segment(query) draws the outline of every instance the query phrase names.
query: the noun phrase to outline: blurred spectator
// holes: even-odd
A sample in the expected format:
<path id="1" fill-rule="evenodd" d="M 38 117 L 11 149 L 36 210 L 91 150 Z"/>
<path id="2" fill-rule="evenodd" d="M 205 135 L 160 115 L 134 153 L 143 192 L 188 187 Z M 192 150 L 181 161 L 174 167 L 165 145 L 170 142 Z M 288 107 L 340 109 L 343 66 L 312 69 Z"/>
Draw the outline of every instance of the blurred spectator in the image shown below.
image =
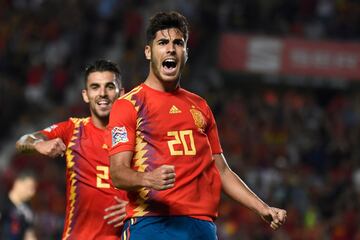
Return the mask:
<path id="1" fill-rule="evenodd" d="M 44 119 L 56 121 L 75 115 L 86 115 L 86 108 L 78 97 L 81 87 L 82 79 L 76 69 L 81 69 L 94 58 L 103 57 L 118 61 L 123 68 L 124 84 L 129 90 L 144 78 L 147 67 L 143 57 L 143 49 L 138 46 L 143 40 L 139 32 L 143 32 L 144 20 L 156 10 L 181 10 L 191 21 L 189 66 L 185 70 L 182 83 L 184 87 L 197 92 L 209 101 L 216 117 L 224 151 L 228 153 L 227 159 L 234 170 L 244 178 L 256 192 L 272 204 L 279 205 L 289 210 L 287 222 L 281 232 L 268 232 L 259 224 L 249 225 L 253 216 L 245 216 L 246 210 L 240 209 L 224 198 L 217 223 L 221 239 L 278 239 L 360 239 L 359 205 L 360 201 L 360 149 L 360 89 L 356 81 L 343 83 L 345 87 L 333 88 L 328 83 L 314 87 L 308 86 L 304 83 L 279 81 L 270 84 L 258 81 L 262 76 L 235 75 L 222 73 L 213 65 L 216 60 L 216 43 L 219 33 L 226 31 L 308 39 L 330 39 L 352 41 L 360 41 L 360 2 L 355 0 L 268 0 L 176 1 L 156 0 L 54 1 L 0 0 L 0 121 L 3 128 L 0 138 L 2 142 L 17 138 L 19 133 L 45 127 Z M 62 229 L 63 209 L 58 209 L 62 204 L 52 202 L 64 193 L 63 166 L 60 161 L 52 161 L 53 166 L 45 168 L 41 160 L 15 155 L 5 171 L 19 171 L 30 161 L 38 166 L 39 174 L 39 188 L 48 194 L 37 194 L 34 199 L 35 226 L 42 239 L 58 239 Z M 6 144 L 0 144 L 1 152 Z M 51 224 L 46 229 L 44 223 Z M 5 195 L 1 185 L 0 192 Z"/>
<path id="2" fill-rule="evenodd" d="M 28 201 L 35 195 L 37 182 L 36 178 L 33 172 L 28 171 L 24 170 L 17 175 L 9 192 L 0 208 L 0 233 L 1 239 L 24 240 L 37 240 L 33 227 L 34 216 L 32 211 L 26 203 Z"/>

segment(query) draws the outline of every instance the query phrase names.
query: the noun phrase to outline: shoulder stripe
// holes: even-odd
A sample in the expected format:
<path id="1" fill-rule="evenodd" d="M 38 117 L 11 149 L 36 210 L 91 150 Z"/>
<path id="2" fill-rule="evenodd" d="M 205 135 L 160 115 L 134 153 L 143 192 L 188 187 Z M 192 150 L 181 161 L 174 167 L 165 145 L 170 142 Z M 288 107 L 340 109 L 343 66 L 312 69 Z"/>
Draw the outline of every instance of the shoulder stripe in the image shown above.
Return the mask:
<path id="1" fill-rule="evenodd" d="M 139 86 L 135 88 L 128 93 L 118 99 L 123 99 L 131 103 L 134 107 L 136 111 L 137 113 L 139 109 L 139 107 L 136 100 L 132 97 L 136 94 L 140 92 L 143 87 L 141 86 Z"/>
<path id="2" fill-rule="evenodd" d="M 138 93 L 142 88 L 142 86 L 139 86 L 135 88 L 131 90 L 131 91 L 124 95 L 120 97 L 119 98 L 119 99 L 123 99 L 128 100 L 130 101 L 132 96 Z"/>
<path id="3" fill-rule="evenodd" d="M 83 124 L 85 125 L 90 121 L 90 117 L 82 118 L 77 118 L 73 117 L 69 119 L 75 124 L 85 123 Z"/>

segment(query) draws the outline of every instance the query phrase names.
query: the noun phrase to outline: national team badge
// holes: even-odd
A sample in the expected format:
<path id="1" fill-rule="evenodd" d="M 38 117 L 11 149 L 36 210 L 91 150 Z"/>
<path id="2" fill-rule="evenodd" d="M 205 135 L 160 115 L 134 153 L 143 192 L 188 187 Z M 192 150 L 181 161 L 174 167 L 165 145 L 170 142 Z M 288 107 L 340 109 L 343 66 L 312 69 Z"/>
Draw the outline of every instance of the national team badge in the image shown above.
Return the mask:
<path id="1" fill-rule="evenodd" d="M 113 147 L 119 143 L 124 143 L 129 141 L 128 139 L 127 132 L 125 127 L 114 127 L 112 130 L 112 145 Z"/>
<path id="2" fill-rule="evenodd" d="M 206 126 L 206 124 L 203 114 L 198 110 L 194 108 L 193 108 L 191 109 L 190 110 L 190 111 L 194 120 L 195 125 L 197 126 L 200 131 L 204 131 Z"/>

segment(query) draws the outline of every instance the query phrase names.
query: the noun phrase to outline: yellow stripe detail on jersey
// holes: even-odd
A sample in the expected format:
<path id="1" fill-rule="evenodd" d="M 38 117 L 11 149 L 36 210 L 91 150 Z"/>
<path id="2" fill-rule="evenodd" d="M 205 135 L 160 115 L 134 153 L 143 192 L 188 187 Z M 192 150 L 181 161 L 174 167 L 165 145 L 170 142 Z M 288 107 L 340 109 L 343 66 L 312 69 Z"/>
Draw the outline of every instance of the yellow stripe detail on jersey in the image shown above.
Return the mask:
<path id="1" fill-rule="evenodd" d="M 124 99 L 129 100 L 129 98 L 130 98 L 135 94 L 139 92 L 142 88 L 143 87 L 140 86 L 136 87 L 129 92 L 118 98 L 120 99 Z"/>
<path id="2" fill-rule="evenodd" d="M 134 166 L 138 169 L 136 170 L 140 172 L 144 172 L 148 166 L 146 163 L 147 157 L 144 157 L 148 150 L 145 149 L 147 143 L 144 141 L 140 131 L 137 130 L 136 135 L 135 153 L 133 157 L 134 161 Z M 150 191 L 146 188 L 142 188 L 138 190 L 139 198 L 135 201 L 138 205 L 134 210 L 134 217 L 142 216 L 146 215 L 149 211 L 146 211 L 149 205 L 144 202 L 148 199 L 148 194 Z M 132 97 L 139 92 L 142 88 L 140 85 L 128 93 L 119 98 L 129 101 L 132 104 L 137 112 L 139 111 L 139 107 L 135 99 Z M 142 122 L 143 118 L 137 118 L 137 125 L 135 129 L 140 129 Z"/>
<path id="3" fill-rule="evenodd" d="M 69 175 L 70 188 L 69 191 L 69 201 L 70 205 L 69 210 L 69 216 L 66 222 L 69 223 L 63 228 L 67 230 L 66 231 L 64 235 L 64 240 L 68 239 L 70 236 L 71 230 L 72 230 L 70 226 L 71 226 L 74 214 L 74 207 L 76 199 L 76 175 L 72 167 L 76 164 L 73 160 L 75 156 L 73 154 L 71 147 L 75 145 L 75 140 L 78 139 L 79 127 L 82 122 L 85 126 L 90 120 L 89 116 L 88 118 L 70 118 L 70 119 L 74 124 L 73 136 L 72 136 L 68 145 L 65 153 L 66 157 L 66 165 L 68 169 Z"/>
<path id="4" fill-rule="evenodd" d="M 137 106 L 136 102 L 137 101 L 132 99 L 133 95 L 137 94 L 142 88 L 143 87 L 139 86 L 133 89 L 133 90 L 121 97 L 121 99 L 124 99 L 130 102 L 131 102 L 131 103 L 134 107 L 137 112 L 138 112 L 139 108 L 139 106 Z"/>
<path id="5" fill-rule="evenodd" d="M 148 158 L 144 156 L 146 155 L 147 151 L 144 147 L 148 144 L 142 139 L 144 138 L 140 135 L 139 134 L 136 138 L 135 150 L 135 154 L 133 158 L 134 160 L 134 164 L 137 169 L 137 171 L 141 172 L 145 172 L 145 171 L 148 166 L 149 165 L 144 163 L 147 159 Z M 146 210 L 148 206 L 149 205 L 144 202 L 148 199 L 148 195 L 149 191 L 148 189 L 144 187 L 138 190 L 139 194 L 137 195 L 141 196 L 136 200 L 137 205 L 139 206 L 134 209 L 134 217 L 143 216 L 149 212 Z M 142 124 L 141 123 L 141 119 L 138 119 L 138 125 Z"/>

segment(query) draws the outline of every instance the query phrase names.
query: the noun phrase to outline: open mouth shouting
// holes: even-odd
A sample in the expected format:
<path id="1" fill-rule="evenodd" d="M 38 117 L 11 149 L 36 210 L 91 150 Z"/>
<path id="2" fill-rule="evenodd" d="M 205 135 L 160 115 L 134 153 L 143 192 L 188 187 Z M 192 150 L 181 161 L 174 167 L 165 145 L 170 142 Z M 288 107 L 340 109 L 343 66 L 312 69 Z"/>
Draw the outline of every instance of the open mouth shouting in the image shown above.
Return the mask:
<path id="1" fill-rule="evenodd" d="M 177 63 L 178 63 L 176 59 L 174 58 L 167 58 L 162 62 L 162 66 L 163 72 L 167 75 L 173 76 L 176 75 L 177 69 Z"/>

